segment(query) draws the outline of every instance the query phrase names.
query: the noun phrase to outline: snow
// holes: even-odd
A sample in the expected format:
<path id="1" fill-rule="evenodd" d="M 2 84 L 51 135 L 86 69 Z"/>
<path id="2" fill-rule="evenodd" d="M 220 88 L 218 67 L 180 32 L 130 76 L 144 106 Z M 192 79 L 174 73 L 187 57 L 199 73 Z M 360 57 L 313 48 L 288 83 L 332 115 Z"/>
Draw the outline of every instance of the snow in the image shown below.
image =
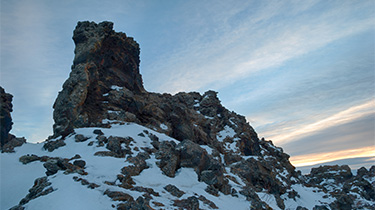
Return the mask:
<path id="1" fill-rule="evenodd" d="M 108 113 L 113 114 L 117 114 L 118 115 L 122 112 L 120 111 L 108 110 Z"/>
<path id="2" fill-rule="evenodd" d="M 245 161 L 246 160 L 251 158 L 257 160 L 258 162 L 261 158 L 258 156 L 244 156 Z"/>
<path id="3" fill-rule="evenodd" d="M 227 137 L 233 137 L 236 133 L 232 128 L 227 125 L 226 125 L 223 130 L 218 133 L 217 136 L 217 140 L 221 142 L 223 142 L 223 140 Z"/>
<path id="4" fill-rule="evenodd" d="M 117 85 L 112 85 L 111 88 L 113 90 L 119 91 L 123 89 L 123 87 L 115 86 Z"/>
<path id="5" fill-rule="evenodd" d="M 208 154 L 212 155 L 213 150 L 210 146 L 206 145 L 200 145 L 200 147 L 206 150 Z"/>
<path id="6" fill-rule="evenodd" d="M 102 95 L 105 97 L 109 96 L 109 93 L 107 93 Z"/>
<path id="7" fill-rule="evenodd" d="M 274 196 L 274 195 L 266 193 L 267 192 L 257 192 L 259 198 L 267 204 L 273 209 L 275 210 L 279 210 L 280 209 L 277 205 L 276 200 Z"/>
<path id="8" fill-rule="evenodd" d="M 164 129 L 162 130 L 167 130 L 168 128 L 168 126 L 162 123 L 161 125 L 160 123 L 160 128 Z"/>
<path id="9" fill-rule="evenodd" d="M 40 162 L 32 162 L 26 165 L 24 165 L 18 161 L 19 157 L 25 154 L 35 153 L 35 151 L 41 150 L 41 144 L 31 144 L 27 143 L 21 147 L 14 149 L 18 152 L 14 153 L 1 153 L 0 166 L 1 166 L 0 177 L 0 199 L 0 209 L 8 209 L 12 207 L 25 197 L 29 190 L 33 185 L 35 179 L 41 177 L 45 175 L 45 170 Z"/>
<path id="10" fill-rule="evenodd" d="M 312 209 L 316 205 L 322 205 L 330 203 L 334 201 L 335 200 L 331 197 L 323 198 L 326 194 L 322 192 L 319 192 L 319 190 L 320 189 L 311 187 L 312 188 L 304 187 L 304 186 L 300 184 L 295 184 L 297 185 L 292 185 L 291 188 L 297 192 L 300 196 L 300 198 L 296 197 L 296 202 L 292 199 L 288 199 L 284 200 L 285 208 L 288 209 L 296 209 L 298 206 L 302 206 L 307 208 L 308 209 Z M 283 195 L 282 194 L 281 198 L 287 198 L 287 193 Z"/>
<path id="11" fill-rule="evenodd" d="M 34 154 L 38 156 L 69 158 L 79 154 L 86 163 L 85 170 L 89 175 L 65 174 L 61 171 L 54 175 L 47 177 L 54 191 L 47 195 L 36 198 L 25 205 L 26 209 L 32 210 L 36 209 L 41 210 L 52 209 L 56 210 L 65 209 L 90 209 L 94 210 L 105 209 L 114 209 L 110 206 L 120 203 L 102 194 L 107 190 L 120 191 L 128 194 L 136 198 L 144 193 L 105 184 L 106 181 L 115 182 L 123 167 L 133 165 L 124 158 L 93 156 L 97 151 L 109 151 L 104 147 L 99 147 L 95 144 L 89 147 L 87 142 L 96 141 L 97 135 L 92 132 L 96 129 L 100 129 L 106 137 L 115 136 L 134 138 L 130 145 L 134 156 L 142 150 L 134 151 L 135 147 L 142 148 L 146 147 L 153 148 L 150 138 L 137 135 L 146 132 L 157 135 L 160 141 L 173 141 L 178 144 L 178 141 L 166 135 L 134 123 L 124 123 L 122 125 L 113 123 L 111 128 L 98 128 L 94 127 L 74 129 L 76 134 L 81 134 L 90 139 L 84 142 L 75 142 L 75 135 L 68 136 L 65 140 L 66 145 L 51 152 L 43 150 L 43 144 L 32 144 L 28 143 L 15 149 L 16 153 L 1 153 L 0 160 L 1 165 L 0 178 L 1 189 L 0 193 L 0 209 L 8 209 L 18 204 L 21 199 L 25 197 L 37 178 L 45 176 L 45 169 L 42 162 L 38 161 L 32 162 L 25 165 L 19 162 L 19 157 L 28 154 Z M 156 164 L 158 161 L 153 154 L 146 161 L 149 168 L 145 169 L 137 176 L 132 177 L 135 182 L 135 186 L 140 186 L 151 188 L 161 196 L 152 196 L 151 207 L 158 209 L 152 202 L 153 201 L 159 202 L 165 205 L 162 209 L 176 209 L 173 205 L 173 200 L 180 199 L 185 199 L 191 196 L 202 195 L 214 203 L 220 209 L 249 209 L 250 203 L 244 196 L 238 193 L 238 198 L 220 193 L 218 197 L 211 195 L 205 191 L 207 184 L 203 182 L 199 182 L 197 174 L 193 168 L 180 168 L 173 179 L 165 175 Z M 311 210 L 315 205 L 323 205 L 333 202 L 333 198 L 315 188 L 308 188 L 296 183 L 290 190 L 294 190 L 301 196 L 295 200 L 288 198 L 287 193 L 281 196 L 285 203 L 286 209 L 294 209 L 298 206 L 303 206 Z M 230 172 L 230 167 L 226 167 L 224 175 L 233 177 L 234 181 L 229 180 L 229 184 L 239 192 L 245 184 L 240 177 Z M 275 196 L 264 191 L 256 194 L 273 209 L 281 209 L 277 206 Z M 176 198 L 164 189 L 167 184 L 172 184 L 186 193 L 180 198 Z M 221 142 L 228 136 L 233 138 L 235 134 L 234 130 L 226 125 L 224 130 L 219 133 L 218 138 Z M 74 175 L 100 186 L 98 188 L 90 189 L 80 183 L 73 180 Z M 286 170 L 279 170 L 277 178 L 281 181 L 289 175 Z M 199 145 L 211 155 L 214 149 L 207 145 Z M 200 209 L 210 209 L 207 205 L 200 202 Z M 246 156 L 245 159 L 252 158 L 259 161 L 260 156 Z M 233 145 L 237 141 L 228 144 L 228 148 L 235 149 Z M 369 201 L 357 199 L 356 202 L 367 202 Z M 224 161 L 224 155 L 220 154 L 221 160 Z M 159 126 L 164 129 L 166 125 L 162 124 Z M 333 180 L 325 180 L 328 184 Z M 271 155 L 263 158 L 273 158 Z M 127 145 L 121 144 L 122 149 Z"/>
<path id="12" fill-rule="evenodd" d="M 194 196 L 195 194 L 202 195 L 213 202 L 221 209 L 248 209 L 249 205 L 245 198 L 241 194 L 240 199 L 230 196 L 226 196 L 220 193 L 221 194 L 217 197 L 210 194 L 205 191 L 207 184 L 198 181 L 198 177 L 194 169 L 190 168 L 182 168 L 178 170 L 175 177 L 173 178 L 168 177 L 162 174 L 161 170 L 157 167 L 156 162 L 157 161 L 153 155 L 147 162 L 150 168 L 143 170 L 141 174 L 133 177 L 134 181 L 140 186 L 145 186 L 152 187 L 155 191 L 160 193 L 160 197 L 155 196 L 154 199 L 156 201 L 162 203 L 169 209 L 176 209 L 171 206 L 170 201 L 177 199 L 164 190 L 164 187 L 169 184 L 172 184 L 186 193 L 179 199 L 186 199 L 191 196 Z"/>
<path id="13" fill-rule="evenodd" d="M 60 172 L 48 180 L 53 183 L 52 186 L 56 191 L 44 196 L 39 197 L 25 205 L 26 209 L 43 209 L 64 210 L 68 209 L 73 210 L 87 209 L 94 210 L 109 209 L 114 202 L 110 200 L 110 198 L 106 196 L 103 196 L 103 192 L 98 191 L 90 189 L 78 182 L 73 181 L 73 174 L 69 175 L 65 175 Z"/>
<path id="14" fill-rule="evenodd" d="M 195 100 L 194 103 L 193 107 L 194 106 L 195 107 L 199 107 L 200 106 L 199 101 L 200 100 Z"/>

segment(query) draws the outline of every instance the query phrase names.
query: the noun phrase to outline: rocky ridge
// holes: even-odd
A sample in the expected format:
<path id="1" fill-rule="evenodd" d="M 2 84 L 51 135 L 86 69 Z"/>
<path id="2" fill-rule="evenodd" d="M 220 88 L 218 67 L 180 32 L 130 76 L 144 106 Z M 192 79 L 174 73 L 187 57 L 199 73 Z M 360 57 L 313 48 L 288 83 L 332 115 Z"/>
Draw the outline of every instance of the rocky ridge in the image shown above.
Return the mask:
<path id="1" fill-rule="evenodd" d="M 42 164 L 47 176 L 41 179 L 29 190 L 32 195 L 27 195 L 14 209 L 28 208 L 36 197 L 59 193 L 53 181 L 62 174 L 81 184 L 110 198 L 113 202 L 112 207 L 119 209 L 211 209 L 224 208 L 220 201 L 224 198 L 252 209 L 342 209 L 361 208 L 374 209 L 375 201 L 373 188 L 375 183 L 374 167 L 369 170 L 361 168 L 356 176 L 351 175 L 350 168 L 343 166 L 335 166 L 313 169 L 310 175 L 304 176 L 291 165 L 288 155 L 270 141 L 259 139 L 255 131 L 246 121 L 244 117 L 228 110 L 222 106 L 216 92 L 208 91 L 202 95 L 196 92 L 188 93 L 179 93 L 175 95 L 152 93 L 144 89 L 139 69 L 139 44 L 125 34 L 113 31 L 113 23 L 79 22 L 73 34 L 73 39 L 76 45 L 75 54 L 71 73 L 58 96 L 54 105 L 54 133 L 42 146 L 43 150 L 21 156 L 19 160 L 24 164 Z M 114 164 L 121 159 L 121 164 L 109 175 L 102 175 L 98 169 L 107 167 L 99 164 L 105 159 Z M 179 180 L 187 173 L 197 187 L 192 189 L 178 183 L 166 183 L 159 180 Z M 305 202 L 307 195 L 320 197 L 313 204 Z M 72 150 L 77 151 L 89 150 L 90 155 L 72 154 Z M 149 173 L 158 178 L 148 180 L 141 179 Z M 31 192 L 40 189 L 36 195 Z"/>
<path id="2" fill-rule="evenodd" d="M 14 147 L 20 146 L 27 141 L 23 138 L 17 138 L 13 135 L 9 133 L 12 128 L 13 122 L 12 123 L 11 113 L 13 110 L 12 100 L 13 96 L 10 94 L 5 92 L 5 91 L 1 86 L 0 89 L 0 123 L 1 127 L 0 134 L 0 148 L 2 152 L 14 152 Z"/>

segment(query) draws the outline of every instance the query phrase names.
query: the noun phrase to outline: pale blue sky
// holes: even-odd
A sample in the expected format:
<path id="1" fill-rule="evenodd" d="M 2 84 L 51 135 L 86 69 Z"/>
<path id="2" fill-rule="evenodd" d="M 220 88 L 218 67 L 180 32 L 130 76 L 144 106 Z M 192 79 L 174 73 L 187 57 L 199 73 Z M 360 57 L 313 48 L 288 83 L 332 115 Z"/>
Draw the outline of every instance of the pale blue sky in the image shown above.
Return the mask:
<path id="1" fill-rule="evenodd" d="M 124 32 L 135 39 L 141 46 L 141 71 L 146 89 L 155 92 L 205 91 L 211 89 L 218 91 L 221 101 L 227 108 L 245 116 L 261 137 L 272 140 L 292 155 L 300 155 L 307 142 L 314 145 L 308 153 L 326 152 L 344 150 L 367 146 L 374 146 L 375 74 L 375 2 L 370 0 L 352 1 L 217 1 L 165 1 L 71 1 L 23 0 L 19 1 L 1 0 L 1 86 L 14 95 L 13 133 L 34 142 L 46 139 L 52 132 L 52 106 L 59 90 L 69 74 L 73 58 L 74 45 L 71 36 L 77 21 L 88 20 L 98 22 L 106 20 L 113 21 L 115 30 Z"/>

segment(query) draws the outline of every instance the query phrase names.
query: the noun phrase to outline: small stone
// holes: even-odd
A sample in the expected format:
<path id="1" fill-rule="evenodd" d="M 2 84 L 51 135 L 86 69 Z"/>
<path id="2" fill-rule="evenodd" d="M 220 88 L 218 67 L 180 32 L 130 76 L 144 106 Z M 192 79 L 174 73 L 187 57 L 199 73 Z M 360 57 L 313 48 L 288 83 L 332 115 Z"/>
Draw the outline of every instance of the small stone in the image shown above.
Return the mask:
<path id="1" fill-rule="evenodd" d="M 143 133 L 139 133 L 138 136 L 142 137 L 146 137 L 145 136 Z"/>
<path id="2" fill-rule="evenodd" d="M 86 164 L 87 163 L 83 160 L 75 160 L 73 163 L 73 165 L 77 166 L 81 168 L 84 168 Z"/>
<path id="3" fill-rule="evenodd" d="M 173 205 L 179 207 L 183 209 L 192 210 L 199 210 L 199 201 L 196 197 L 192 196 L 190 197 L 186 198 L 188 199 L 176 200 L 174 201 Z"/>
<path id="4" fill-rule="evenodd" d="M 58 161 L 55 159 L 49 159 L 48 161 L 43 164 L 43 166 L 47 169 L 46 174 L 48 176 L 52 175 L 57 173 L 60 168 L 57 163 Z"/>
<path id="5" fill-rule="evenodd" d="M 75 137 L 75 141 L 78 142 L 83 142 L 89 139 L 90 138 L 83 136 L 85 135 L 79 134 L 78 133 Z"/>
<path id="6" fill-rule="evenodd" d="M 41 159 L 41 158 L 33 154 L 31 155 L 25 155 L 20 157 L 19 160 L 21 162 L 24 164 L 28 164 L 28 163 L 36 161 Z"/>
<path id="7" fill-rule="evenodd" d="M 95 134 L 100 135 L 104 135 L 104 134 L 100 129 L 96 129 L 92 132 Z"/>
<path id="8" fill-rule="evenodd" d="M 164 189 L 174 196 L 179 197 L 180 197 L 185 194 L 184 192 L 178 189 L 175 185 L 169 184 L 168 185 L 164 187 Z"/>
<path id="9" fill-rule="evenodd" d="M 46 142 L 43 147 L 44 149 L 49 151 L 50 152 L 54 151 L 55 149 L 59 149 L 58 148 L 66 145 L 64 141 L 65 140 L 60 139 L 59 140 L 51 141 Z"/>

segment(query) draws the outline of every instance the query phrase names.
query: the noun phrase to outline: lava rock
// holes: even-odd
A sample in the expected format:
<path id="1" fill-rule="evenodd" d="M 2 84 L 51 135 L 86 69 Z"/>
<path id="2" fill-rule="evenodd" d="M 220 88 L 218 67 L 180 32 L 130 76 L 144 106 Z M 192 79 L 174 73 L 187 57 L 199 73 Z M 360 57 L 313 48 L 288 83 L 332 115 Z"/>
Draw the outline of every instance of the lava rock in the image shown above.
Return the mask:
<path id="1" fill-rule="evenodd" d="M 89 137 L 85 137 L 85 136 L 81 134 L 77 134 L 76 136 L 75 134 L 75 142 L 83 142 L 89 139 Z"/>
<path id="2" fill-rule="evenodd" d="M 73 163 L 73 165 L 77 166 L 81 168 L 84 168 L 86 164 L 87 163 L 83 160 L 75 160 Z"/>
<path id="3" fill-rule="evenodd" d="M 30 163 L 31 162 L 37 161 L 41 159 L 39 156 L 33 154 L 31 155 L 25 155 L 20 157 L 19 160 L 21 163 L 26 164 Z"/>
<path id="4" fill-rule="evenodd" d="M 178 189 L 175 185 L 170 184 L 166 186 L 163 188 L 174 196 L 179 197 L 180 197 L 185 194 L 184 192 Z"/>
<path id="5" fill-rule="evenodd" d="M 174 177 L 177 170 L 180 166 L 180 159 L 179 152 L 175 150 L 176 144 L 173 142 L 162 141 L 158 147 L 159 149 L 156 153 L 155 155 L 156 159 L 160 159 L 159 163 L 158 161 L 157 163 L 160 168 L 163 172 L 166 175 L 170 177 Z"/>
<path id="6" fill-rule="evenodd" d="M 0 123 L 1 127 L 0 132 L 0 148 L 9 141 L 9 132 L 12 128 L 13 123 L 12 121 L 11 114 L 10 114 L 13 110 L 12 100 L 13 96 L 10 94 L 5 92 L 5 91 L 1 86 L 0 89 Z"/>

